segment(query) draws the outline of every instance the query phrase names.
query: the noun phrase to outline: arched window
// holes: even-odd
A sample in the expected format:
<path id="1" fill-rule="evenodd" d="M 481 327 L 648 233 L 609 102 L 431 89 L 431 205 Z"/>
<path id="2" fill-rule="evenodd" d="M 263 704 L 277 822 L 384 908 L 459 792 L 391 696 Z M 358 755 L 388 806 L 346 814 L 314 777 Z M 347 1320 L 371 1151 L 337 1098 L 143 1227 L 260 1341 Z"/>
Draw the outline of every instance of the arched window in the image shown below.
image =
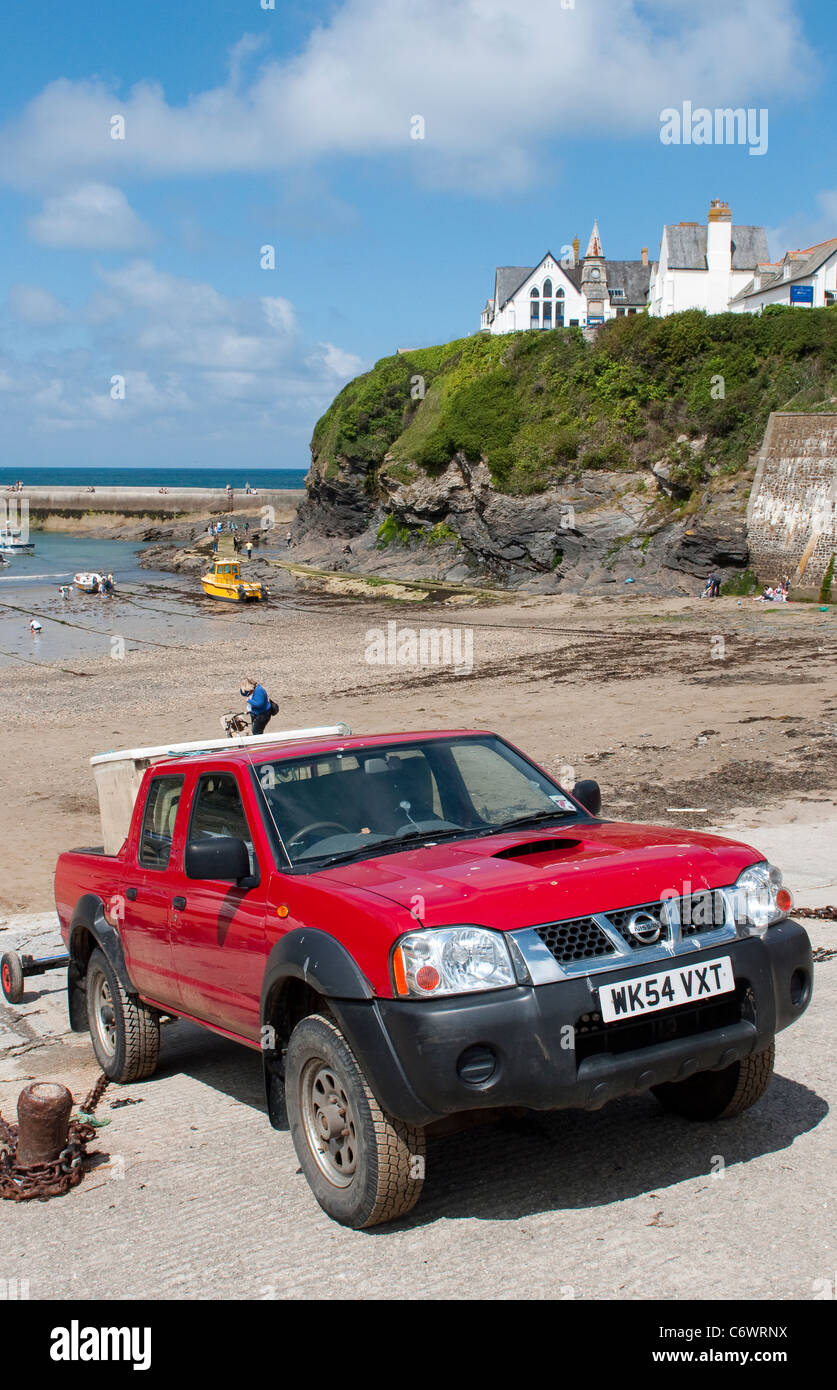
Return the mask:
<path id="1" fill-rule="evenodd" d="M 555 297 L 563 299 L 564 297 L 564 292 L 563 287 L 559 286 L 555 292 Z"/>
<path id="2" fill-rule="evenodd" d="M 565 301 L 565 293 L 562 286 L 557 286 L 555 293 L 555 327 L 564 327 Z"/>
<path id="3" fill-rule="evenodd" d="M 539 328 L 540 324 L 540 300 L 538 288 L 533 287 L 530 293 L 530 328 Z"/>
<path id="4" fill-rule="evenodd" d="M 545 298 L 552 298 L 552 283 L 551 279 L 546 279 L 543 286 L 543 294 Z"/>

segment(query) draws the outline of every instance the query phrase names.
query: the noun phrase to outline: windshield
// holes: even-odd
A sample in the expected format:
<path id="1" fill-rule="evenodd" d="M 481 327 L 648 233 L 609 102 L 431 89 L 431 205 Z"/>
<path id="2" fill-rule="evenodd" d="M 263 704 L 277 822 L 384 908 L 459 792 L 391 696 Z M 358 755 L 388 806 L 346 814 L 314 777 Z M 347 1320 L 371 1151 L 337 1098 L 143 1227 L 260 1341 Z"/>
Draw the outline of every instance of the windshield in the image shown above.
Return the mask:
<path id="1" fill-rule="evenodd" d="M 557 784 L 495 736 L 425 740 L 319 754 L 302 759 L 250 760 L 262 794 L 262 812 L 277 847 L 280 866 L 322 866 L 337 859 L 365 858 L 409 845 L 466 835 L 487 834 L 517 822 L 586 817 L 587 813 L 578 807 Z"/>

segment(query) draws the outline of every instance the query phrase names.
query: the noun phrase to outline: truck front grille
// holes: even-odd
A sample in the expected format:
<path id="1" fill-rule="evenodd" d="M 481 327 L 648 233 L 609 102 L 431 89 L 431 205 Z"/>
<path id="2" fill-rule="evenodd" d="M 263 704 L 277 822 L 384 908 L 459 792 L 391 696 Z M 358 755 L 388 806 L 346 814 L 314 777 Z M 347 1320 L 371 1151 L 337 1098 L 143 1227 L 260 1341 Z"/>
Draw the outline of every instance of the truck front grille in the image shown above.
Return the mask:
<path id="1" fill-rule="evenodd" d="M 535 928 L 536 933 L 557 961 L 566 963 L 614 954 L 615 948 L 592 917 L 584 917 L 567 921 L 539 926 Z"/>

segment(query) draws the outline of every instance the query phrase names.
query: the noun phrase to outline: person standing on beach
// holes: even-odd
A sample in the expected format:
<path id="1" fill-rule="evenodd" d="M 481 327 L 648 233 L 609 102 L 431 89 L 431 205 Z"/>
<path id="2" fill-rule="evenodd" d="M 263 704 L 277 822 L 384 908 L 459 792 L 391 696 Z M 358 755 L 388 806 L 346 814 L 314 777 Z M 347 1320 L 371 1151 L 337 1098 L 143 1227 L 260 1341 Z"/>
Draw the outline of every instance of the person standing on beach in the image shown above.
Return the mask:
<path id="1" fill-rule="evenodd" d="M 264 687 L 253 678 L 245 678 L 240 690 L 241 695 L 247 698 L 247 706 L 251 721 L 251 728 L 253 735 L 261 734 L 272 716 L 273 710 L 272 703 Z"/>
<path id="2" fill-rule="evenodd" d="M 252 541 L 248 539 L 246 543 L 246 549 L 247 559 L 251 561 L 252 555 L 252 550 L 253 548 Z"/>

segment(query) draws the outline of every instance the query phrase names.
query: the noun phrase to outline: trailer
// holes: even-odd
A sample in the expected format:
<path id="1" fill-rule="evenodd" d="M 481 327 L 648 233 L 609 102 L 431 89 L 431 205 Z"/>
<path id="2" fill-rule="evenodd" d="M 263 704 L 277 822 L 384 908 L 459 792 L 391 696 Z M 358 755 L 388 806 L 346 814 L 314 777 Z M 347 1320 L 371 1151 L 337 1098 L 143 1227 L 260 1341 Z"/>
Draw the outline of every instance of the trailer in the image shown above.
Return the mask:
<path id="1" fill-rule="evenodd" d="M 4 954 L 0 963 L 0 985 L 3 994 L 8 1003 L 17 1004 L 22 1001 L 24 994 L 24 979 L 31 977 L 41 975 L 50 970 L 66 966 L 69 961 L 68 953 L 63 951 L 44 957 L 37 957 L 12 950 Z"/>

